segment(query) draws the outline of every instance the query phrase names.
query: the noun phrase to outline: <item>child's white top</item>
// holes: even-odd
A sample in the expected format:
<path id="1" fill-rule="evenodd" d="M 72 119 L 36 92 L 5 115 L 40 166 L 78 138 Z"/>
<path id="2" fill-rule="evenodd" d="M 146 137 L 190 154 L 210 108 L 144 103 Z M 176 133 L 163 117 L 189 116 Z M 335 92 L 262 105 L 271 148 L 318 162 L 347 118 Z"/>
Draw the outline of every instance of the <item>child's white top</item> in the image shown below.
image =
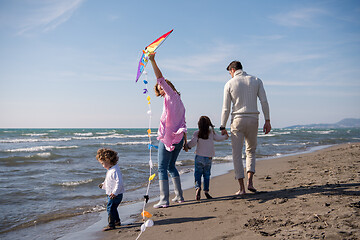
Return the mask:
<path id="1" fill-rule="evenodd" d="M 118 164 L 116 164 L 109 169 L 106 174 L 105 180 L 103 183 L 102 189 L 104 189 L 105 190 L 107 195 L 110 195 L 111 193 L 115 195 L 120 195 L 118 194 L 124 193 L 124 187 L 123 183 L 122 174 L 120 170 L 120 168 Z"/>
<path id="2" fill-rule="evenodd" d="M 215 157 L 214 141 L 222 141 L 228 139 L 228 135 L 219 135 L 215 133 L 211 130 L 209 133 L 208 139 L 206 139 L 198 138 L 199 129 L 195 131 L 192 138 L 188 143 L 188 147 L 191 148 L 197 145 L 196 152 L 195 150 L 196 155 L 207 157 Z"/>

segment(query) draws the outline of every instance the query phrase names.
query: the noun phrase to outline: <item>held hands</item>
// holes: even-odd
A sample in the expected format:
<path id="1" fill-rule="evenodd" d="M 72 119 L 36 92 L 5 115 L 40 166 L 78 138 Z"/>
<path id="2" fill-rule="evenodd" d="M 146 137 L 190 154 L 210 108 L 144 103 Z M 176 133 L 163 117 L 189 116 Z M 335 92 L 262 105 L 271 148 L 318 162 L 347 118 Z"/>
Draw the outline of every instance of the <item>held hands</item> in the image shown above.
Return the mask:
<path id="1" fill-rule="evenodd" d="M 191 148 L 188 147 L 187 140 L 187 134 L 185 131 L 184 136 L 184 140 L 183 149 L 185 152 L 189 152 L 187 151 Z"/>
<path id="2" fill-rule="evenodd" d="M 189 148 L 186 142 L 183 147 L 183 150 L 186 152 L 188 152 Z"/>
<path id="3" fill-rule="evenodd" d="M 221 135 L 227 135 L 227 137 L 229 137 L 228 133 L 226 129 L 222 129 L 224 130 L 221 130 Z"/>

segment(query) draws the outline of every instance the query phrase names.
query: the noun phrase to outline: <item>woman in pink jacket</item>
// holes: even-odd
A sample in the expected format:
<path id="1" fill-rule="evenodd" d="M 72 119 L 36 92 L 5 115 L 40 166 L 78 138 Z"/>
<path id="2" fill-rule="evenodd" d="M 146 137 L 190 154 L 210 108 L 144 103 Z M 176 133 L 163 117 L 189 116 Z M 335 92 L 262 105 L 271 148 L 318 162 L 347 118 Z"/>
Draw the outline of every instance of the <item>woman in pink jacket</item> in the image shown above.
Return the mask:
<path id="1" fill-rule="evenodd" d="M 186 145 L 186 131 L 187 131 L 185 119 L 185 108 L 181 100 L 179 92 L 175 88 L 172 83 L 164 78 L 155 60 L 155 53 L 149 54 L 149 56 L 157 81 L 155 88 L 155 94 L 164 98 L 163 111 L 160 120 L 160 125 L 158 131 L 159 148 L 158 149 L 158 169 L 160 193 L 160 201 L 154 205 L 154 208 L 165 208 L 169 206 L 169 190 L 168 173 L 171 175 L 174 186 L 175 197 L 172 201 L 180 203 L 184 201 L 181 185 L 180 176 L 175 166 L 175 163 L 180 152 L 184 145 L 184 140 Z"/>

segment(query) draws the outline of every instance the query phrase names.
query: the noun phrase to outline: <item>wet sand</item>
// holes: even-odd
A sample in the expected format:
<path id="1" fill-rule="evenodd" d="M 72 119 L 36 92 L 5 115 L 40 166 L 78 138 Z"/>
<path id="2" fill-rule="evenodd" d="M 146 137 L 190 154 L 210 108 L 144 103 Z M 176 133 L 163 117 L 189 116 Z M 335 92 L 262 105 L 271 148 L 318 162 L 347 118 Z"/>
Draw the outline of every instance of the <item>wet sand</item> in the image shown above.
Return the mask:
<path id="1" fill-rule="evenodd" d="M 155 240 L 164 239 L 188 240 L 193 239 L 210 239 L 214 240 L 229 239 L 360 239 L 360 143 L 338 145 L 314 152 L 262 161 L 258 161 L 254 178 L 254 185 L 258 189 L 257 193 L 248 193 L 242 197 L 233 195 L 239 188 L 233 172 L 210 179 L 210 193 L 214 198 L 208 201 L 203 194 L 200 202 L 195 201 L 195 190 L 191 189 L 184 191 L 185 202 L 181 204 L 173 204 L 167 209 L 154 209 L 151 202 L 146 210 L 153 215 L 154 226 L 145 230 L 139 239 Z M 119 227 L 115 230 L 106 232 L 99 232 L 100 238 L 104 240 L 117 239 L 136 239 L 140 232 L 141 218 L 135 223 Z"/>

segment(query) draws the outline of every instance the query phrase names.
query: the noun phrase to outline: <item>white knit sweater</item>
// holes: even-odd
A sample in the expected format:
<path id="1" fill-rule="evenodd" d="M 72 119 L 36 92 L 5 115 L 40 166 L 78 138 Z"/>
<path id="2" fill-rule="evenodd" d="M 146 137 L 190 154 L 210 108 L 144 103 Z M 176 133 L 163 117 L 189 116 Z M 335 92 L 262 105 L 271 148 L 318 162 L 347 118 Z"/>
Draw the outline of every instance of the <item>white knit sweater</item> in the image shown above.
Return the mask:
<path id="1" fill-rule="evenodd" d="M 247 74 L 246 71 L 238 70 L 234 73 L 234 77 L 228 81 L 225 85 L 221 120 L 221 126 L 225 127 L 231 110 L 231 102 L 232 104 L 232 110 L 231 114 L 233 119 L 239 117 L 251 117 L 258 118 L 259 113 L 257 106 L 257 97 L 259 98 L 262 108 L 264 115 L 265 120 L 270 120 L 269 106 L 267 100 L 266 94 L 263 85 L 262 81 L 258 78 Z"/>

